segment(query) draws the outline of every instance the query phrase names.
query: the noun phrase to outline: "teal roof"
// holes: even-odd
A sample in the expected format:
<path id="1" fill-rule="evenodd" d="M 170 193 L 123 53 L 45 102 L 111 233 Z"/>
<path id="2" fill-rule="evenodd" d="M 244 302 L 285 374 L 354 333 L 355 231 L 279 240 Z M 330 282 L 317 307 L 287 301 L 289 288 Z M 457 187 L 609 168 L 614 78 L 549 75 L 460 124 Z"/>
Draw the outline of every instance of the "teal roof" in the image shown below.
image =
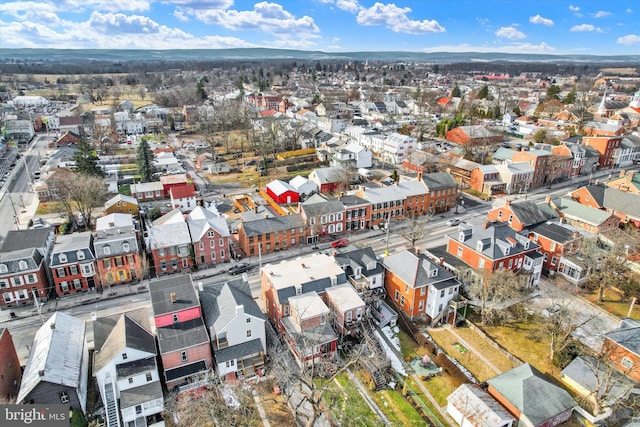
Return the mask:
<path id="1" fill-rule="evenodd" d="M 597 226 L 606 221 L 611 215 L 611 214 L 606 211 L 583 205 L 573 199 L 566 197 L 552 199 L 552 202 L 563 215 L 575 218 L 592 225 Z"/>
<path id="2" fill-rule="evenodd" d="M 513 155 L 515 151 L 509 148 L 501 147 L 499 147 L 493 155 L 492 158 L 493 160 L 497 160 L 501 161 L 506 160 L 512 160 Z"/>

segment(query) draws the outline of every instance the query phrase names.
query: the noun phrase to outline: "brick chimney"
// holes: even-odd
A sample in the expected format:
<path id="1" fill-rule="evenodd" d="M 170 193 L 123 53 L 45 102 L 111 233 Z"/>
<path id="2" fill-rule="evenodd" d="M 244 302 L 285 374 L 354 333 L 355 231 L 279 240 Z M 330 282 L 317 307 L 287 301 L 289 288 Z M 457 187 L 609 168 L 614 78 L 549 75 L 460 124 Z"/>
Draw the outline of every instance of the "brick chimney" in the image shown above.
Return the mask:
<path id="1" fill-rule="evenodd" d="M 629 171 L 627 174 L 628 179 L 631 180 L 632 180 L 635 174 L 635 172 L 633 171 Z"/>
<path id="2" fill-rule="evenodd" d="M 511 202 L 511 200 L 507 199 L 506 202 L 505 206 L 510 206 Z"/>
<path id="3" fill-rule="evenodd" d="M 545 203 L 550 204 L 551 200 L 551 195 L 546 195 L 545 198 Z"/>
<path id="4" fill-rule="evenodd" d="M 619 175 L 620 178 L 624 177 L 626 173 L 626 171 L 624 170 L 620 170 Z"/>
<path id="5" fill-rule="evenodd" d="M 421 181 L 423 176 L 423 174 L 421 170 L 419 173 L 418 171 L 417 180 L 420 181 Z"/>

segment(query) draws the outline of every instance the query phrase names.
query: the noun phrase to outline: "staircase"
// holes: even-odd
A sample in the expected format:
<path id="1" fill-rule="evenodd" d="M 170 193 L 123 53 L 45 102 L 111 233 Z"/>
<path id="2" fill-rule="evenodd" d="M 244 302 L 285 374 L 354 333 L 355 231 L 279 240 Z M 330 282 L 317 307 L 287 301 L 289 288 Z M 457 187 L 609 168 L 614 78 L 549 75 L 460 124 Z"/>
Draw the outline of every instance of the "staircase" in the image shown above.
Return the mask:
<path id="1" fill-rule="evenodd" d="M 364 341 L 363 344 L 366 345 L 372 357 L 364 359 L 363 364 L 365 368 L 369 373 L 375 385 L 376 390 L 386 387 L 391 379 L 390 370 L 391 366 L 391 362 L 384 349 L 375 335 L 373 326 L 370 321 L 367 319 L 360 324 L 361 334 Z"/>
<path id="2" fill-rule="evenodd" d="M 113 382 L 109 382 L 105 384 L 105 390 L 104 394 L 106 402 L 104 402 L 107 422 L 107 427 L 120 427 L 120 418 L 118 413 L 118 409 L 116 401 L 114 387 Z"/>

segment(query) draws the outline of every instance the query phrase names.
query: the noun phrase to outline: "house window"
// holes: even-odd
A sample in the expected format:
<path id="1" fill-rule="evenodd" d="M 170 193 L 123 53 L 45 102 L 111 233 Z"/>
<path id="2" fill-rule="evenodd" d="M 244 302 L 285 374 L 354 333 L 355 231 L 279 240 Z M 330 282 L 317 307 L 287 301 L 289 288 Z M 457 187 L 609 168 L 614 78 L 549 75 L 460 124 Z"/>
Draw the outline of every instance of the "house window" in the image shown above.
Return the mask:
<path id="1" fill-rule="evenodd" d="M 131 377 L 128 378 L 128 383 L 131 384 L 133 383 L 133 378 Z"/>
<path id="2" fill-rule="evenodd" d="M 127 357 L 127 353 L 122 353 L 122 360 L 127 360 L 128 356 Z"/>
<path id="3" fill-rule="evenodd" d="M 146 373 L 146 381 L 148 382 L 152 381 L 152 374 L 150 373 Z"/>
<path id="4" fill-rule="evenodd" d="M 423 296 L 425 295 L 426 291 L 426 287 L 421 287 L 420 290 L 420 295 Z"/>
<path id="5" fill-rule="evenodd" d="M 215 240 L 210 240 L 210 248 L 214 249 L 215 247 Z"/>
<path id="6" fill-rule="evenodd" d="M 457 257 L 460 258 L 463 256 L 463 249 L 462 247 L 458 247 L 457 252 Z"/>
<path id="7" fill-rule="evenodd" d="M 184 362 L 188 360 L 187 352 L 186 351 L 182 351 L 181 354 L 181 358 L 182 362 Z"/>
<path id="8" fill-rule="evenodd" d="M 246 323 L 251 323 L 251 318 L 247 317 L 246 319 Z"/>
<path id="9" fill-rule="evenodd" d="M 68 282 L 66 281 L 64 281 L 60 283 L 61 290 L 64 292 L 65 292 L 69 290 Z"/>
<path id="10" fill-rule="evenodd" d="M 129 252 L 130 250 L 130 244 L 128 242 L 124 242 L 122 245 L 124 253 L 125 252 Z"/>
<path id="11" fill-rule="evenodd" d="M 221 259 L 224 259 L 225 257 L 225 252 L 224 250 L 220 250 L 220 255 Z"/>
<path id="12" fill-rule="evenodd" d="M 478 263 L 478 268 L 484 268 L 485 264 L 485 260 L 483 258 L 479 258 Z"/>
<path id="13" fill-rule="evenodd" d="M 59 260 L 61 263 L 65 263 L 67 262 L 67 258 L 66 254 L 59 254 Z"/>
<path id="14" fill-rule="evenodd" d="M 6 265 L 4 264 L 0 264 L 0 273 L 7 273 L 8 271 L 8 269 Z"/>
<path id="15" fill-rule="evenodd" d="M 440 294 L 440 298 L 443 298 L 445 295 L 445 290 L 441 290 Z"/>
<path id="16" fill-rule="evenodd" d="M 81 289 L 82 285 L 81 280 L 79 279 L 74 279 L 73 281 L 74 289 L 79 290 L 77 289 Z"/>
<path id="17" fill-rule="evenodd" d="M 250 338 L 252 336 L 252 332 L 251 330 L 247 330 L 246 333 L 247 338 Z"/>
<path id="18" fill-rule="evenodd" d="M 141 414 L 142 412 L 142 406 L 140 405 L 136 405 L 135 410 L 137 415 Z"/>
<path id="19" fill-rule="evenodd" d="M 223 247 L 224 245 L 224 239 L 222 238 L 220 238 L 218 242 L 219 244 L 219 246 Z"/>
<path id="20" fill-rule="evenodd" d="M 73 265 L 69 267 L 70 275 L 74 275 L 78 274 L 78 269 L 76 265 Z"/>
<path id="21" fill-rule="evenodd" d="M 551 265 L 554 265 L 555 267 L 557 260 L 557 259 L 554 255 L 551 260 Z"/>
<path id="22" fill-rule="evenodd" d="M 511 224 L 513 220 L 513 215 L 510 215 L 508 219 L 508 223 Z"/>
<path id="23" fill-rule="evenodd" d="M 214 262 L 216 259 L 216 254 L 215 252 L 211 252 L 211 258 Z"/>
<path id="24" fill-rule="evenodd" d="M 27 283 L 32 284 L 37 282 L 37 276 L 34 274 L 28 274 L 27 276 L 26 274 Z"/>
<path id="25" fill-rule="evenodd" d="M 631 369 L 634 365 L 633 361 L 629 358 L 625 356 L 624 356 L 621 361 L 621 365 L 626 369 Z"/>
<path id="26" fill-rule="evenodd" d="M 399 291 L 397 290 L 396 289 L 394 297 L 395 301 L 398 301 L 399 297 Z"/>
<path id="27" fill-rule="evenodd" d="M 424 300 L 420 300 L 419 302 L 418 311 L 422 312 L 424 309 Z"/>
<path id="28" fill-rule="evenodd" d="M 172 316 L 173 322 L 176 323 L 178 322 L 179 318 L 178 319 L 178 314 L 176 313 L 175 312 Z"/>
<path id="29" fill-rule="evenodd" d="M 502 218 L 502 210 L 499 210 L 498 213 L 497 218 L 500 219 Z"/>
<path id="30" fill-rule="evenodd" d="M 200 241 L 199 244 L 199 248 L 200 250 L 204 250 L 204 242 Z"/>
<path id="31" fill-rule="evenodd" d="M 57 271 L 58 277 L 65 277 L 66 275 L 65 269 L 63 268 L 58 268 Z"/>
<path id="32" fill-rule="evenodd" d="M 510 270 L 513 266 L 513 259 L 509 259 L 508 266 L 508 267 Z"/>
<path id="33" fill-rule="evenodd" d="M 215 236 L 213 231 L 208 231 L 207 233 L 207 237 L 212 238 L 216 237 Z"/>
<path id="34" fill-rule="evenodd" d="M 103 252 L 105 255 L 109 255 L 111 254 L 110 247 L 107 245 L 103 247 Z"/>
<path id="35" fill-rule="evenodd" d="M 123 265 L 123 261 L 121 257 L 117 257 L 116 259 L 115 257 L 115 263 L 117 267 L 121 267 Z"/>

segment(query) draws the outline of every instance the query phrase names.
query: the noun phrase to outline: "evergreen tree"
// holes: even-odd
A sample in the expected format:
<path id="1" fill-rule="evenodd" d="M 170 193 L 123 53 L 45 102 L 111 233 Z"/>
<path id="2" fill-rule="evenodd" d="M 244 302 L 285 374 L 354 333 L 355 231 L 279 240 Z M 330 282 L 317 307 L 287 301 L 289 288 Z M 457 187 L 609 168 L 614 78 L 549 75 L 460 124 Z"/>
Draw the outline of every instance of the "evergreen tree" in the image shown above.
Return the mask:
<path id="1" fill-rule="evenodd" d="M 575 88 L 573 88 L 567 95 L 564 99 L 563 102 L 565 105 L 570 104 L 574 104 L 576 101 L 577 96 L 577 92 Z"/>
<path id="2" fill-rule="evenodd" d="M 477 95 L 478 99 L 487 99 L 489 95 L 489 89 L 487 85 L 485 84 L 479 90 Z"/>
<path id="3" fill-rule="evenodd" d="M 142 182 L 149 182 L 153 180 L 153 176 L 157 171 L 155 165 L 153 164 L 154 158 L 154 154 L 146 138 L 142 138 L 137 150 L 136 163 L 138 167 L 138 171 L 140 178 Z"/>
<path id="4" fill-rule="evenodd" d="M 451 96 L 454 97 L 461 97 L 461 91 L 459 87 L 457 86 L 455 86 L 452 91 Z"/>
<path id="5" fill-rule="evenodd" d="M 74 156 L 73 160 L 74 160 L 77 173 L 83 175 L 101 177 L 105 175 L 97 163 L 98 158 L 94 150 L 87 140 L 81 139 L 78 145 L 78 149 Z"/>
<path id="6" fill-rule="evenodd" d="M 546 93 L 546 100 L 548 101 L 554 99 L 558 99 L 559 97 L 560 90 L 559 86 L 555 85 L 550 85 L 547 90 Z"/>

